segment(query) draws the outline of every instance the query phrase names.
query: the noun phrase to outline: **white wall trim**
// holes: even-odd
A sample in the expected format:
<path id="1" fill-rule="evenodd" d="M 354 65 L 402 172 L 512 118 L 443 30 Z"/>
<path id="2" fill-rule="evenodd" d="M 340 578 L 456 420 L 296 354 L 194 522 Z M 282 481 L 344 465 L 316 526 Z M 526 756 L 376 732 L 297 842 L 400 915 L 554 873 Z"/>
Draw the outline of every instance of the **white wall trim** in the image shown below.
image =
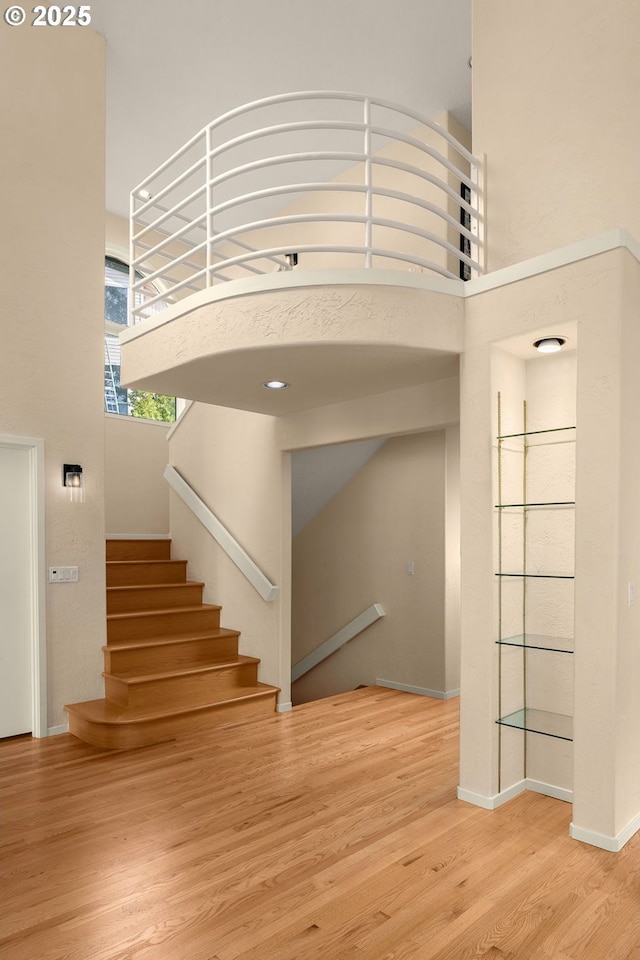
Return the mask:
<path id="1" fill-rule="evenodd" d="M 292 702 L 286 702 L 282 703 L 277 703 L 277 712 L 280 713 L 290 712 L 293 708 Z"/>
<path id="2" fill-rule="evenodd" d="M 38 738 L 47 736 L 47 717 L 48 697 L 47 674 L 46 611 L 46 592 L 47 588 L 45 544 L 45 491 L 44 440 L 40 438 L 6 435 L 0 435 L 0 446 L 28 449 L 28 457 L 30 489 L 29 494 L 30 529 L 30 575 L 32 682 L 32 735 Z"/>
<path id="3" fill-rule="evenodd" d="M 49 727 L 47 730 L 47 736 L 54 736 L 68 733 L 69 729 L 68 722 L 57 726 Z"/>
<path id="4" fill-rule="evenodd" d="M 527 790 L 548 796 L 552 798 L 568 802 L 573 802 L 573 794 L 571 790 L 528 778 L 525 778 L 495 795 L 487 796 L 475 793 L 458 786 L 457 794 L 458 799 L 471 803 L 484 809 L 491 810 L 495 809 Z"/>
<path id="5" fill-rule="evenodd" d="M 374 603 L 354 618 L 331 637 L 322 643 L 309 654 L 293 665 L 291 679 L 294 682 L 372 624 L 386 614 L 380 604 Z"/>
<path id="6" fill-rule="evenodd" d="M 459 696 L 461 690 L 457 689 L 449 691 L 440 691 L 383 679 L 376 679 L 375 684 L 379 686 L 385 687 L 436 699 L 447 700 Z"/>
<path id="7" fill-rule="evenodd" d="M 573 802 L 573 791 L 569 789 L 560 787 L 555 785 L 527 778 L 525 782 L 526 784 L 526 789 L 556 799 L 571 803 Z"/>
<path id="8" fill-rule="evenodd" d="M 611 852 L 619 852 L 637 831 L 640 830 L 640 813 L 634 817 L 620 833 L 614 836 L 606 835 L 580 827 L 572 822 L 570 825 L 570 836 L 575 839 Z"/>
<path id="9" fill-rule="evenodd" d="M 622 228 L 618 228 L 606 232 L 548 252 L 525 261 L 520 262 L 469 280 L 464 285 L 463 297 L 469 297 L 545 273 L 618 248 L 625 248 L 640 262 L 640 245 L 628 231 Z"/>
<path id="10" fill-rule="evenodd" d="M 194 403 L 194 400 L 186 400 L 185 405 L 176 419 L 168 431 L 166 439 L 170 440 L 176 430 L 181 424 Z"/>
<path id="11" fill-rule="evenodd" d="M 180 497 L 238 568 L 265 601 L 270 602 L 275 600 L 278 593 L 278 587 L 274 585 L 210 509 L 172 465 L 167 465 L 164 472 L 164 477 L 172 488 Z"/>
<path id="12" fill-rule="evenodd" d="M 170 533 L 155 534 L 151 533 L 105 533 L 105 539 L 118 540 L 162 540 L 171 539 Z"/>
<path id="13" fill-rule="evenodd" d="M 359 269 L 347 270 L 292 270 L 229 281 L 193 294 L 136 325 L 120 332 L 120 342 L 125 343 L 140 337 L 207 304 L 274 290 L 344 285 L 395 286 L 446 294 L 466 298 L 525 279 L 619 248 L 624 248 L 640 262 L 640 244 L 625 228 L 617 228 L 466 281 L 398 270 Z"/>
<path id="14" fill-rule="evenodd" d="M 459 786 L 457 789 L 457 795 L 458 799 L 480 807 L 487 810 L 493 810 L 507 802 L 526 790 L 526 780 L 522 780 L 497 794 L 490 796 L 482 795 L 465 789 Z"/>

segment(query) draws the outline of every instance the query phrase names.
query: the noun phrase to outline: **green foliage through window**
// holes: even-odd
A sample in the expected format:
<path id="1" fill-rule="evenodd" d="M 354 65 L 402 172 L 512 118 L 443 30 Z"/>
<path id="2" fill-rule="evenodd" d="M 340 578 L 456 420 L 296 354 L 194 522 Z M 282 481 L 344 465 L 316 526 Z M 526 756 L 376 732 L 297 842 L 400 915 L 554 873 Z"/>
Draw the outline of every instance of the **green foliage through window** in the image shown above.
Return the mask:
<path id="1" fill-rule="evenodd" d="M 176 417 L 176 401 L 175 397 L 140 391 L 132 389 L 128 391 L 128 397 L 130 416 L 173 423 Z"/>

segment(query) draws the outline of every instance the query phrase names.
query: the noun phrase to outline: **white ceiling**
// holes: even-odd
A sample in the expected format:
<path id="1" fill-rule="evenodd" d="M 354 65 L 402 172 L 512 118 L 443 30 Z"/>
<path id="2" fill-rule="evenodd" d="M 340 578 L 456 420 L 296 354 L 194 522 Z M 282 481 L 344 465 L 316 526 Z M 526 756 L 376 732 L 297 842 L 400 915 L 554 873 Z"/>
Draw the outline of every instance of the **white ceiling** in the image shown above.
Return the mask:
<path id="1" fill-rule="evenodd" d="M 106 204 L 108 211 L 128 217 L 128 192 L 205 124 L 230 109 L 265 96 L 301 90 L 326 89 L 360 92 L 394 101 L 434 118 L 446 108 L 470 128 L 471 74 L 467 63 L 471 53 L 471 0 L 325 0 L 321 3 L 253 0 L 183 0 L 91 0 L 92 26 L 107 37 L 107 177 Z"/>

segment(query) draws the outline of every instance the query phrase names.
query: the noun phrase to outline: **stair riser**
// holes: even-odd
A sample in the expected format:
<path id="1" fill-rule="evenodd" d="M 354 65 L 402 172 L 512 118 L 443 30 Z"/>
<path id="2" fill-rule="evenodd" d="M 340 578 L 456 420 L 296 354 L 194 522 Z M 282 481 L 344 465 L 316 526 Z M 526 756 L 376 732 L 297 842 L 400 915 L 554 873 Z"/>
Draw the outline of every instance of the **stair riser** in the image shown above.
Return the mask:
<path id="1" fill-rule="evenodd" d="M 170 559 L 171 541 L 167 539 L 157 540 L 106 540 L 106 560 L 155 560 Z"/>
<path id="2" fill-rule="evenodd" d="M 203 610 L 197 609 L 190 611 L 178 611 L 167 613 L 151 613 L 141 616 L 124 617 L 116 619 L 107 618 L 107 641 L 109 645 L 121 643 L 133 643 L 151 641 L 160 636 L 187 636 L 194 631 L 214 630 L 220 627 L 220 609 L 212 606 Z"/>
<path id="3" fill-rule="evenodd" d="M 106 574 L 107 587 L 168 583 L 174 584 L 186 581 L 186 575 L 187 561 L 173 560 L 160 562 L 133 562 L 107 563 Z"/>
<path id="4" fill-rule="evenodd" d="M 134 587 L 130 589 L 126 588 L 107 588 L 107 614 L 123 613 L 157 609 L 160 610 L 173 607 L 183 607 L 202 604 L 202 584 L 196 583 L 187 583 L 178 585 L 156 588 L 149 586 Z"/>
<path id="5" fill-rule="evenodd" d="M 96 747 L 110 749 L 130 749 L 173 739 L 248 719 L 273 716 L 276 708 L 276 692 L 253 700 L 233 702 L 177 717 L 170 715 L 142 723 L 105 724 L 88 722 L 69 711 L 69 732 L 80 739 Z"/>
<path id="6" fill-rule="evenodd" d="M 257 684 L 257 664 L 250 663 L 230 666 L 224 669 L 184 676 L 176 676 L 130 684 L 113 677 L 105 677 L 105 696 L 126 707 L 160 707 L 169 703 L 173 709 L 212 704 L 217 700 L 230 698 L 238 688 Z"/>
<path id="7" fill-rule="evenodd" d="M 158 647 L 149 642 L 148 649 L 138 650 L 129 650 L 112 647 L 105 651 L 105 672 L 110 673 L 117 673 L 137 671 L 142 674 L 199 665 L 220 663 L 235 657 L 238 652 L 238 636 L 220 638 L 200 639 L 174 645 L 164 644 Z"/>

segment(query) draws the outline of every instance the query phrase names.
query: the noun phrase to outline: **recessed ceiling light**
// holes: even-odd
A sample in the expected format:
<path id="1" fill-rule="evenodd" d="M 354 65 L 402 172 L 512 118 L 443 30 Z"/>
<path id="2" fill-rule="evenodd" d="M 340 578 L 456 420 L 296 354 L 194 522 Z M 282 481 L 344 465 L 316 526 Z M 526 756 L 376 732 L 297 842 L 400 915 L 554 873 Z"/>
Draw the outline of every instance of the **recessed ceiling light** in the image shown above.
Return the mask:
<path id="1" fill-rule="evenodd" d="M 263 387 L 273 390 L 282 390 L 288 388 L 289 384 L 281 380 L 270 380 L 263 383 Z"/>
<path id="2" fill-rule="evenodd" d="M 546 337 L 534 341 L 533 345 L 539 352 L 546 353 L 551 353 L 559 351 L 566 342 L 566 339 L 561 337 Z"/>

